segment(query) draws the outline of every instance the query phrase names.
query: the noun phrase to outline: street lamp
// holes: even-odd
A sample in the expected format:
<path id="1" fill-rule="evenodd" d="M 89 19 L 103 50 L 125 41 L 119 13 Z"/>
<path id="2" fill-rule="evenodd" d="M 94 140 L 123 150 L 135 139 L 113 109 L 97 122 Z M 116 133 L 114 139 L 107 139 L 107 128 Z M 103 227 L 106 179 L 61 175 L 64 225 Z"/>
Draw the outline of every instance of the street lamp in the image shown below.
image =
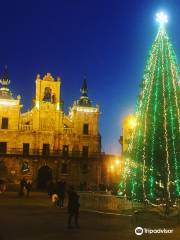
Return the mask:
<path id="1" fill-rule="evenodd" d="M 131 116 L 128 122 L 129 127 L 132 129 L 133 129 L 137 126 L 137 122 L 136 117 L 132 116 Z"/>
<path id="2" fill-rule="evenodd" d="M 118 158 L 116 161 L 115 159 L 115 164 L 118 166 L 120 164 L 120 160 Z"/>
<path id="3" fill-rule="evenodd" d="M 113 173 L 114 169 L 114 165 L 111 165 L 110 168 L 110 169 Z"/>

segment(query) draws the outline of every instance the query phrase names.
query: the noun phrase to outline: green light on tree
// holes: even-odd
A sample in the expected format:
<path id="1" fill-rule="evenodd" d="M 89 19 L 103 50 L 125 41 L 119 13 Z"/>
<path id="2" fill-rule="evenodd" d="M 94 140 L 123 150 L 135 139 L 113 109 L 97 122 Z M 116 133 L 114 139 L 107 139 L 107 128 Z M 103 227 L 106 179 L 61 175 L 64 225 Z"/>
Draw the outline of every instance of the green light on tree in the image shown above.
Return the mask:
<path id="1" fill-rule="evenodd" d="M 159 31 L 151 48 L 145 69 L 135 113 L 137 123 L 133 130 L 127 152 L 125 154 L 125 168 L 126 169 L 123 180 L 123 184 L 119 184 L 124 188 L 120 190 L 128 197 L 135 200 L 145 200 L 156 203 L 157 199 L 175 201 L 176 198 L 180 196 L 180 89 L 180 85 L 179 81 L 180 77 L 179 67 L 177 61 L 176 56 L 166 32 L 165 24 L 167 23 L 167 16 L 162 13 L 158 13 L 156 19 L 159 23 Z"/>

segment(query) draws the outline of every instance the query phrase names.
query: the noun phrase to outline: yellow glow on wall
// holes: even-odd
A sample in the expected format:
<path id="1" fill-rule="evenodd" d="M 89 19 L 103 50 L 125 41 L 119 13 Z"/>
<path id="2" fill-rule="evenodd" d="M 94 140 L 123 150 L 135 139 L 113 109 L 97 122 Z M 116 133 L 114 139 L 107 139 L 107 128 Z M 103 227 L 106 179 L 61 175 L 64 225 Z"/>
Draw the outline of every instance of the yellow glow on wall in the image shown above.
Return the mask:
<path id="1" fill-rule="evenodd" d="M 119 165 L 120 164 L 120 160 L 118 158 L 115 162 L 116 165 Z"/>
<path id="2" fill-rule="evenodd" d="M 128 122 L 130 128 L 132 128 L 132 129 L 136 127 L 137 125 L 137 121 L 135 117 L 131 117 Z"/>
<path id="3" fill-rule="evenodd" d="M 77 107 L 77 111 L 82 112 L 96 112 L 99 110 L 96 108 L 88 107 L 90 108 L 84 107 Z"/>
<path id="4" fill-rule="evenodd" d="M 60 104 L 58 102 L 57 105 L 56 110 L 60 110 Z"/>
<path id="5" fill-rule="evenodd" d="M 114 165 L 111 165 L 110 168 L 111 171 L 114 171 Z"/>
<path id="6" fill-rule="evenodd" d="M 35 105 L 38 110 L 39 108 L 39 100 L 38 102 L 37 100 Z"/>
<path id="7" fill-rule="evenodd" d="M 18 104 L 16 103 L 18 102 L 9 100 L 1 99 L 0 100 L 0 105 L 7 106 L 14 106 Z"/>

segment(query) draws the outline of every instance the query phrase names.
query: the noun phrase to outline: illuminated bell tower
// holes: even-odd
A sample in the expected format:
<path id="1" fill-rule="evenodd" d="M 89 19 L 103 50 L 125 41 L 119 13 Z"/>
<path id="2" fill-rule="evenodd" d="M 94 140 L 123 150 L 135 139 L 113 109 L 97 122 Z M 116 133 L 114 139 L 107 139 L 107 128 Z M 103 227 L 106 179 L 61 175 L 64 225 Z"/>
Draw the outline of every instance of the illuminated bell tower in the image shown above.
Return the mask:
<path id="1" fill-rule="evenodd" d="M 58 130 L 59 128 L 59 116 L 62 109 L 61 110 L 60 101 L 60 91 L 61 79 L 59 78 L 56 80 L 52 77 L 50 73 L 48 73 L 41 79 L 39 74 L 37 75 L 36 82 L 36 88 L 35 105 L 33 108 L 34 117 L 33 122 L 33 129 L 36 130 Z"/>
<path id="2" fill-rule="evenodd" d="M 80 88 L 81 95 L 79 100 L 75 101 L 71 109 L 70 110 L 69 116 L 74 125 L 74 130 L 77 135 L 79 135 L 81 140 L 77 143 L 81 149 L 78 150 L 82 151 L 88 148 L 89 153 L 90 152 L 100 152 L 101 147 L 99 131 L 99 114 L 100 114 L 98 105 L 94 106 L 93 106 L 89 97 L 88 96 L 88 89 L 86 80 L 85 76 L 83 82 L 81 89 Z"/>
<path id="3" fill-rule="evenodd" d="M 60 90 L 61 80 L 58 76 L 57 80 L 56 80 L 52 77 L 50 73 L 48 73 L 42 78 L 44 79 L 41 79 L 39 74 L 37 75 L 36 84 L 36 93 L 35 104 L 38 109 L 45 103 L 50 103 L 55 105 L 57 110 L 61 109 L 60 108 Z"/>
<path id="4" fill-rule="evenodd" d="M 1 86 L 0 91 L 0 129 L 13 130 L 17 130 L 19 127 L 19 123 L 20 109 L 22 106 L 20 105 L 20 101 L 21 97 L 17 95 L 17 99 L 14 99 L 12 94 L 8 87 L 10 83 L 10 81 L 8 75 L 8 70 L 6 65 L 3 72 L 2 78 L 0 81 Z"/>
<path id="5" fill-rule="evenodd" d="M 80 91 L 82 94 L 78 102 L 78 105 L 81 106 L 85 107 L 89 107 L 93 106 L 91 104 L 91 102 L 87 94 L 88 92 L 87 84 L 86 79 L 86 77 L 84 77 L 83 84 L 80 90 Z"/>

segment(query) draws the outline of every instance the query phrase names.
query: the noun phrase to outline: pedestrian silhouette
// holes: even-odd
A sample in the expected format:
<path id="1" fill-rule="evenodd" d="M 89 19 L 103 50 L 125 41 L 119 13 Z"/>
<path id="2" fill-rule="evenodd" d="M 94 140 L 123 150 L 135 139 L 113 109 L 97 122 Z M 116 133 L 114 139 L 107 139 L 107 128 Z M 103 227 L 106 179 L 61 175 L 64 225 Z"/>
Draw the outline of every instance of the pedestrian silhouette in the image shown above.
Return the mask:
<path id="1" fill-rule="evenodd" d="M 23 178 L 22 180 L 21 178 L 20 185 L 19 196 L 22 197 L 24 196 L 26 188 L 26 185 L 27 183 L 25 178 Z"/>
<path id="2" fill-rule="evenodd" d="M 63 181 L 59 181 L 57 184 L 57 192 L 59 199 L 59 207 L 63 207 L 64 205 L 65 192 L 66 188 L 66 183 Z"/>
<path id="3" fill-rule="evenodd" d="M 69 214 L 68 219 L 68 227 L 70 230 L 73 226 L 72 225 L 72 219 L 74 218 L 75 227 L 78 228 L 79 228 L 78 217 L 79 219 L 79 208 L 80 206 L 79 201 L 79 197 L 75 190 L 73 186 L 71 186 L 68 192 L 68 216 Z"/>
<path id="4" fill-rule="evenodd" d="M 28 198 L 30 194 L 31 188 L 32 190 L 32 185 L 30 181 L 27 182 L 25 188 L 26 186 L 26 197 Z"/>

